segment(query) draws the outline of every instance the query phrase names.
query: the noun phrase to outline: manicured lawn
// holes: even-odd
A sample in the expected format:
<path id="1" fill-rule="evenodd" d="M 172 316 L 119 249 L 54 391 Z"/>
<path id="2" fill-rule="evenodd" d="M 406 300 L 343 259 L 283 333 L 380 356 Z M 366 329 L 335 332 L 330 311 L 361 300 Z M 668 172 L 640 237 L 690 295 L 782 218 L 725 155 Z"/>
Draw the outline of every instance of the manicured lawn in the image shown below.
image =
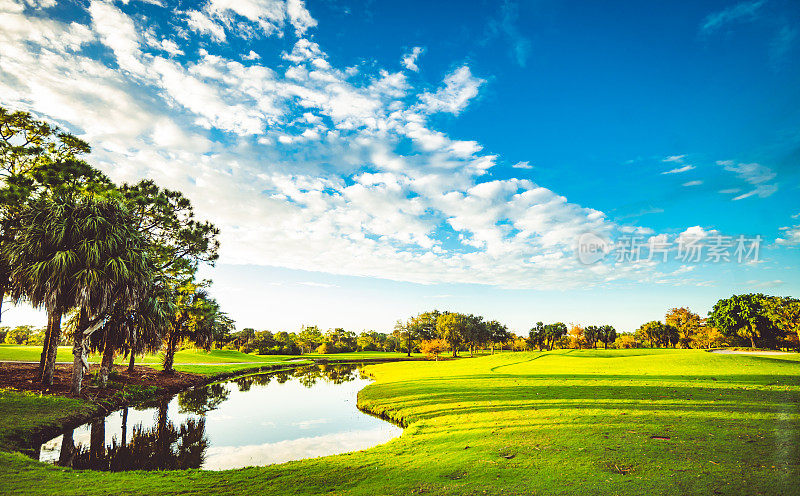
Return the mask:
<path id="1" fill-rule="evenodd" d="M 362 352 L 329 354 L 281 355 L 265 355 L 247 354 L 231 350 L 212 350 L 208 352 L 202 350 L 188 349 L 177 352 L 175 358 L 175 364 L 197 364 L 255 362 L 271 363 L 300 358 L 322 358 L 333 361 L 382 358 L 398 358 L 405 357 L 405 353 L 373 352 Z M 0 361 L 39 361 L 41 354 L 42 346 L 35 346 L 0 344 Z M 62 346 L 58 348 L 57 362 L 73 362 L 72 347 Z M 147 364 L 160 365 L 161 358 L 157 353 L 135 358 L 137 364 Z M 89 361 L 93 363 L 99 363 L 101 359 L 100 354 L 93 354 L 89 356 Z M 128 362 L 122 357 L 118 357 L 114 362 L 120 364 Z M 422 354 L 413 354 L 419 358 Z"/>
<path id="2" fill-rule="evenodd" d="M 402 437 L 368 451 L 272 466 L 224 472 L 161 472 L 112 473 L 82 472 L 41 465 L 18 454 L 0 453 L 0 493 L 39 494 L 389 494 L 616 494 L 645 495 L 720 494 L 800 494 L 800 356 L 761 357 L 674 350 L 603 350 L 542 353 L 505 353 L 456 361 L 387 363 L 367 367 L 378 381 L 361 391 L 359 405 L 408 425 Z"/>

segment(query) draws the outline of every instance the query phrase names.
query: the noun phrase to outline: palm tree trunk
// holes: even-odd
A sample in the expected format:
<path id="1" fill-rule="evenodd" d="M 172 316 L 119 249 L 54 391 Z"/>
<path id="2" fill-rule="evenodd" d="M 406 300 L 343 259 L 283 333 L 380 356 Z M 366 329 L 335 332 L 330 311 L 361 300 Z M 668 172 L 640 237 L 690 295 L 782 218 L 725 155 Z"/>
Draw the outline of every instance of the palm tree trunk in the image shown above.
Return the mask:
<path id="1" fill-rule="evenodd" d="M 46 363 L 50 348 L 50 343 L 52 332 L 52 325 L 53 317 L 52 313 L 48 313 L 48 319 L 47 326 L 44 339 L 43 347 L 40 359 L 39 367 L 37 371 L 37 380 L 40 381 L 42 380 Z"/>
<path id="2" fill-rule="evenodd" d="M 52 385 L 59 342 L 61 335 L 61 314 L 58 312 L 54 312 L 52 318 L 51 329 L 48 350 L 42 376 L 42 383 L 46 385 Z"/>
<path id="3" fill-rule="evenodd" d="M 163 368 L 163 372 L 170 374 L 174 372 L 173 368 L 176 343 L 175 344 L 174 331 L 169 335 L 165 354 Z"/>
<path id="4" fill-rule="evenodd" d="M 84 341 L 83 332 L 88 328 L 88 316 L 84 307 L 80 311 L 79 322 L 74 334 L 73 345 L 73 369 L 71 393 L 77 396 L 81 394 L 82 388 L 84 356 Z"/>
<path id="5" fill-rule="evenodd" d="M 99 371 L 101 387 L 106 388 L 109 374 L 113 366 L 114 352 L 114 347 L 109 335 L 112 329 L 106 329 L 106 340 L 102 357 L 100 371 Z"/>
<path id="6" fill-rule="evenodd" d="M 134 329 L 131 333 L 130 355 L 130 359 L 128 367 L 128 373 L 133 375 L 134 371 L 135 361 L 136 339 L 136 332 Z"/>

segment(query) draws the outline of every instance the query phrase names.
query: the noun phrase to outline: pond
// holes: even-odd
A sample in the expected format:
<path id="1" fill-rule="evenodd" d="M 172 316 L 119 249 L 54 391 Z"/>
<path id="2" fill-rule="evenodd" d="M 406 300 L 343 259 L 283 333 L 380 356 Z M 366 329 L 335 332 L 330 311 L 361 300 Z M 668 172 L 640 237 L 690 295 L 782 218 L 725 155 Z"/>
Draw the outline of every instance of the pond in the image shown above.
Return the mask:
<path id="1" fill-rule="evenodd" d="M 130 470 L 163 470 L 196 468 L 219 470 L 271 464 L 361 450 L 383 443 L 401 434 L 402 428 L 357 410 L 356 403 L 358 391 L 371 382 L 355 365 L 319 365 L 291 371 L 252 375 L 189 390 L 179 394 L 121 410 L 71 430 L 41 445 L 38 455 L 40 461 L 74 468 L 117 471 Z"/>

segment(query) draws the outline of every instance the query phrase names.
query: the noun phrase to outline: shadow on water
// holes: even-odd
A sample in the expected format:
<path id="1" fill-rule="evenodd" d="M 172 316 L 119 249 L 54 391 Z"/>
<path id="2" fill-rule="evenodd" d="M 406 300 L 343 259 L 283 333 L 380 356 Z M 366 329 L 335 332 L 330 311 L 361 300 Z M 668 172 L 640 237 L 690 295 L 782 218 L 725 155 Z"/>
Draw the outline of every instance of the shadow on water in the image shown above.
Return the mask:
<path id="1" fill-rule="evenodd" d="M 359 373 L 359 366 L 354 364 L 339 365 L 314 365 L 286 371 L 251 375 L 188 390 L 173 397 L 163 397 L 123 409 L 73 429 L 64 430 L 62 435 L 43 444 L 31 455 L 42 461 L 73 468 L 110 471 L 145 470 L 165 470 L 220 467 L 206 467 L 209 449 L 226 449 L 231 446 L 247 449 L 290 443 L 298 439 L 266 438 L 267 443 L 247 446 L 248 434 L 242 431 L 250 428 L 254 416 L 261 420 L 261 426 L 279 429 L 280 420 L 291 421 L 291 425 L 300 425 L 304 435 L 317 434 L 320 440 L 332 434 L 331 427 L 323 432 L 314 432 L 300 422 L 294 422 L 291 411 L 281 419 L 281 411 L 306 400 L 302 397 L 316 394 L 328 399 L 338 386 L 355 381 L 359 390 L 369 380 Z M 318 410 L 306 425 L 313 426 L 314 422 L 341 426 L 347 424 L 347 418 L 340 416 L 327 421 Z M 359 418 L 356 429 L 374 428 L 364 423 L 354 401 L 346 398 L 342 407 L 352 409 Z M 213 448 L 214 443 L 209 437 L 209 427 L 230 431 L 229 436 L 216 440 L 221 447 Z M 274 457 L 262 461 L 269 464 L 286 460 Z M 270 421 L 270 408 L 276 412 L 274 421 Z M 224 410 L 217 419 L 212 413 L 220 409 Z M 325 386 L 328 396 L 317 390 Z M 400 433 L 392 432 L 383 442 Z M 313 457 L 328 454 L 312 452 Z M 347 390 L 341 394 L 352 395 L 353 391 Z M 285 455 L 294 460 L 300 455 Z M 236 413 L 247 416 L 238 420 Z M 334 448 L 330 453 L 343 452 Z M 239 428 L 234 427 L 238 421 L 242 424 Z M 380 422 L 370 417 L 370 422 Z M 263 410 L 263 419 L 258 413 Z"/>

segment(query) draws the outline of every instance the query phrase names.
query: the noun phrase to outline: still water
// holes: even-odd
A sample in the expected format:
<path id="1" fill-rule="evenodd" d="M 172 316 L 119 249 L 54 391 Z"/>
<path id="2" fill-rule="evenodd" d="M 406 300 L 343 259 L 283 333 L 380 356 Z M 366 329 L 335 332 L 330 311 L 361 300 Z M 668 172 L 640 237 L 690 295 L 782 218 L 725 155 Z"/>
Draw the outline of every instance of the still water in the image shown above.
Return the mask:
<path id="1" fill-rule="evenodd" d="M 401 428 L 360 411 L 356 407 L 357 392 L 372 381 L 360 375 L 357 365 L 327 365 L 301 368 L 293 371 L 253 375 L 190 390 L 177 395 L 115 412 L 106 417 L 67 431 L 42 445 L 39 452 L 39 461 L 82 469 L 111 470 L 159 470 L 197 468 L 218 470 L 279 463 L 364 449 L 383 443 L 401 434 Z"/>

